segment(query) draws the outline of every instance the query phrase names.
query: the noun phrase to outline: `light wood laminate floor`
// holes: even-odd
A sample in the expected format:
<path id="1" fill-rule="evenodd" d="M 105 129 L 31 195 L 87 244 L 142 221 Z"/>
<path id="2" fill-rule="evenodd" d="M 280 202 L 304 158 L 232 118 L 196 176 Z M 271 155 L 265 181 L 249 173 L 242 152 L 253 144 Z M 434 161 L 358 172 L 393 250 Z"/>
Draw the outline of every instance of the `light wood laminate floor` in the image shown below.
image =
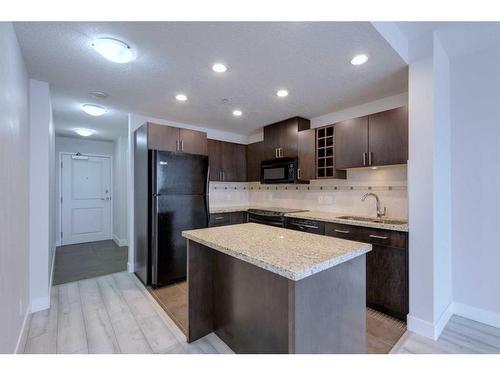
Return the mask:
<path id="1" fill-rule="evenodd" d="M 500 354 L 500 329 L 458 316 L 452 316 L 443 331 L 438 340 L 435 341 L 408 331 L 403 336 L 390 353 L 399 354 Z"/>
<path id="2" fill-rule="evenodd" d="M 192 353 L 201 354 L 232 353 L 229 347 L 213 333 L 191 344 L 186 343 L 185 336 L 177 327 L 134 275 L 123 272 L 59 285 L 52 288 L 50 309 L 33 314 L 29 325 L 28 336 L 24 353 Z"/>

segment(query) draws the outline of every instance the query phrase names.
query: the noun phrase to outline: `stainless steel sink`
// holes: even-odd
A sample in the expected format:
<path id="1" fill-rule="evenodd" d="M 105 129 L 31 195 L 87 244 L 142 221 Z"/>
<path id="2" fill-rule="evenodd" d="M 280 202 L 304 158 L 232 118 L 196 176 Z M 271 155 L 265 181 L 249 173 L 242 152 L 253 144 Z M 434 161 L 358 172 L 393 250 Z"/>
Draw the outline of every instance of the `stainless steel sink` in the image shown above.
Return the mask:
<path id="1" fill-rule="evenodd" d="M 386 224 L 400 225 L 407 224 L 407 221 L 403 220 L 391 219 L 384 219 L 372 218 L 355 216 L 351 216 L 345 215 L 347 216 L 340 216 L 337 218 L 341 219 L 357 221 L 368 222 Z"/>

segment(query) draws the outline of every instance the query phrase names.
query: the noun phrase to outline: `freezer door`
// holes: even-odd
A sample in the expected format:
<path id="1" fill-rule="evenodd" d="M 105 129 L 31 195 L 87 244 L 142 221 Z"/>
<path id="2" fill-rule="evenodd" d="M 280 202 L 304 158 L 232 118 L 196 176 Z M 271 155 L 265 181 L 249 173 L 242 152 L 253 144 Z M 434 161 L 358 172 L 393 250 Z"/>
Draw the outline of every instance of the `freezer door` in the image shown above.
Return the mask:
<path id="1" fill-rule="evenodd" d="M 156 245 L 154 248 L 155 253 L 153 257 L 153 284 L 158 286 L 171 284 L 177 281 L 185 280 L 187 272 L 187 240 L 180 235 L 183 230 L 206 228 L 208 223 L 207 202 L 208 196 L 200 195 L 163 195 L 155 197 L 157 215 L 156 230 Z"/>
<path id="2" fill-rule="evenodd" d="M 160 151 L 156 151 L 155 159 L 156 167 L 156 194 L 160 195 L 173 194 L 202 195 L 207 195 L 208 171 L 208 157 L 203 155 L 197 155 Z"/>

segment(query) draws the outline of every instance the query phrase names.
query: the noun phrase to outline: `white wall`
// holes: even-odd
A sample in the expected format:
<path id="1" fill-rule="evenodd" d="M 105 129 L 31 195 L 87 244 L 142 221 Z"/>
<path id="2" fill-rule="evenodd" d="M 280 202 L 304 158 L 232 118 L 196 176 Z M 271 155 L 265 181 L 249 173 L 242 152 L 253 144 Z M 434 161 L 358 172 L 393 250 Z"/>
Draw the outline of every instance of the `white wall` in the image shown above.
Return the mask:
<path id="1" fill-rule="evenodd" d="M 497 44 L 474 53 L 452 58 L 450 62 L 451 69 L 452 135 L 451 139 L 452 155 L 452 209 L 453 213 L 452 230 L 453 297 L 455 302 L 455 311 L 461 315 L 489 324 L 500 327 L 500 249 L 498 238 L 500 226 L 500 53 Z"/>
<path id="2" fill-rule="evenodd" d="M 61 230 L 61 213 L 60 198 L 61 194 L 60 187 L 60 153 L 65 152 L 74 153 L 79 152 L 83 154 L 88 154 L 113 157 L 115 150 L 114 142 L 109 141 L 93 140 L 89 139 L 57 136 L 55 140 L 55 165 L 57 169 L 55 174 L 56 198 L 56 226 L 55 236 L 59 245 L 61 242 L 60 234 Z"/>
<path id="3" fill-rule="evenodd" d="M 29 200 L 30 208 L 30 289 L 31 310 L 34 312 L 48 308 L 50 304 L 50 294 L 52 267 L 55 245 L 53 233 L 54 211 L 54 184 L 50 177 L 54 175 L 55 164 L 54 159 L 53 140 L 54 134 L 52 120 L 52 112 L 49 83 L 30 79 L 30 196 Z"/>
<path id="4" fill-rule="evenodd" d="M 113 174 L 114 187 L 113 208 L 113 240 L 120 246 L 126 246 L 128 243 L 128 215 L 127 178 L 128 148 L 128 136 L 119 137 L 114 143 Z"/>
<path id="5" fill-rule="evenodd" d="M 27 73 L 12 24 L 0 21 L 0 99 L 0 174 L 2 178 L 0 185 L 0 299 L 1 303 L 0 314 L 0 353 L 12 353 L 16 351 L 25 320 L 29 312 L 29 183 L 29 117 L 28 82 Z"/>

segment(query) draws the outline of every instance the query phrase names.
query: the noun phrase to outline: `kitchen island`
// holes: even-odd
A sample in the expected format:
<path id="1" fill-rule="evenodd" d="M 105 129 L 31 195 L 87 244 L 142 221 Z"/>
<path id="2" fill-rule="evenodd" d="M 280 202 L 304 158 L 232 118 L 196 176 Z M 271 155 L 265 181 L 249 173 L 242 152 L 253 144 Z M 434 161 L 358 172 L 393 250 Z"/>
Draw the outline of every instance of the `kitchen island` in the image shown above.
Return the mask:
<path id="1" fill-rule="evenodd" d="M 366 290 L 365 269 L 365 254 L 371 250 L 371 245 L 324 236 L 300 232 L 253 223 L 184 231 L 183 236 L 188 239 L 188 342 L 192 342 L 214 331 L 236 353 L 365 353 Z"/>

